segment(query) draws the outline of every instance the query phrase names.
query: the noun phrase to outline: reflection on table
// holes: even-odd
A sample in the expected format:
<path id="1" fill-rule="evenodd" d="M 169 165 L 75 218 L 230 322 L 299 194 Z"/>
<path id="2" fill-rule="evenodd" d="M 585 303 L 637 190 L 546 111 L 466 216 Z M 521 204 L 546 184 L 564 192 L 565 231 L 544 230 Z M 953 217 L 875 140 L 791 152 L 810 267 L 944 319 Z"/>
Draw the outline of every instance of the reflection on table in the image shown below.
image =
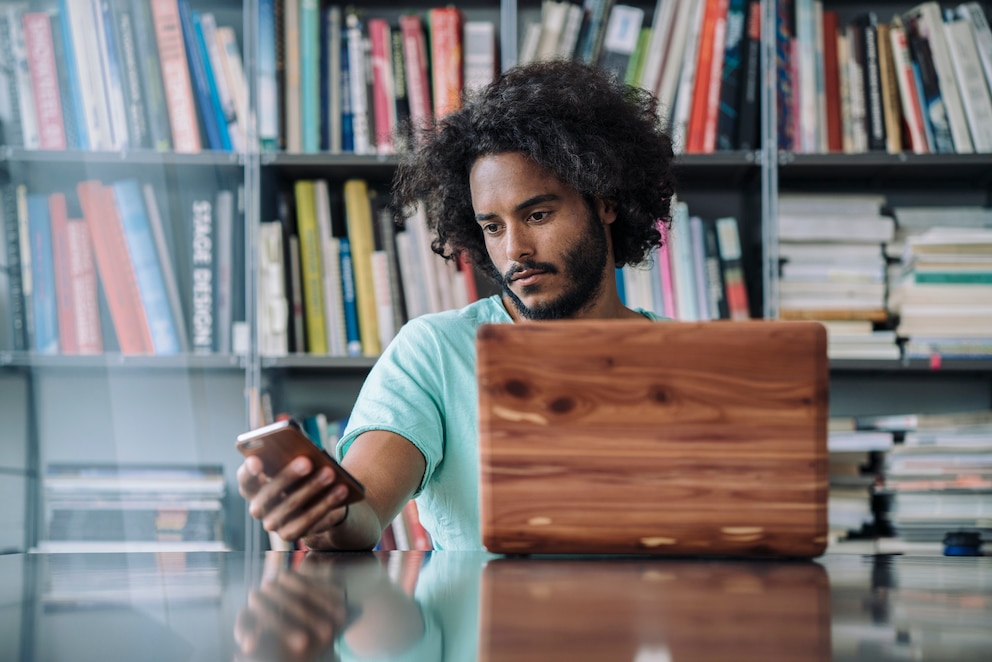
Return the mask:
<path id="1" fill-rule="evenodd" d="M 992 660 L 992 558 L 967 558 L 829 555 L 811 562 L 571 557 L 502 558 L 484 554 L 446 552 L 394 552 L 358 554 L 269 553 L 257 556 L 228 553 L 0 555 L 0 659 L 23 660 L 373 660 L 633 660 L 639 662 L 678 660 Z"/>

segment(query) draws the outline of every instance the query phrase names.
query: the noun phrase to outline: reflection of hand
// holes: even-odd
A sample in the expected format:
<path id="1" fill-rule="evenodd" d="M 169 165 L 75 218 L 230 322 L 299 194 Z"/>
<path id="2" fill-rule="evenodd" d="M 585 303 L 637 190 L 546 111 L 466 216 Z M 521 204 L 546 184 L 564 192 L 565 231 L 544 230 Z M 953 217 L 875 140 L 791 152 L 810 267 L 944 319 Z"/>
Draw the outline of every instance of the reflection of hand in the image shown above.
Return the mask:
<path id="1" fill-rule="evenodd" d="M 329 648 L 337 636 L 347 628 L 355 611 L 347 602 L 347 594 L 340 581 L 335 581 L 330 563 L 314 563 L 307 557 L 296 570 L 278 567 L 286 556 L 278 554 L 269 554 L 266 558 L 266 572 L 258 588 L 249 594 L 247 605 L 238 615 L 234 635 L 235 641 L 244 659 L 309 660 Z"/>

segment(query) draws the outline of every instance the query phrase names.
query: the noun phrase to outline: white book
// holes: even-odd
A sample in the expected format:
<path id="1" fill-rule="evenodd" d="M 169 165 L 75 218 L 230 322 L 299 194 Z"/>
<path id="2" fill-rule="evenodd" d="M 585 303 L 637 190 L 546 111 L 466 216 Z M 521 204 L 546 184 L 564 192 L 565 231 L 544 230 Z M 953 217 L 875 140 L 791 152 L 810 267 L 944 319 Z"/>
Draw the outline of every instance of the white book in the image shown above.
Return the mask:
<path id="1" fill-rule="evenodd" d="M 848 242 L 826 243 L 817 241 L 809 242 L 800 242 L 782 241 L 778 247 L 779 258 L 788 262 L 807 264 L 830 265 L 863 264 L 882 266 L 884 262 L 881 247 L 877 244 L 853 243 Z"/>
<path id="2" fill-rule="evenodd" d="M 686 0 L 675 0 L 673 23 L 671 30 L 671 39 L 666 51 L 657 87 L 657 96 L 659 101 L 662 123 L 666 126 L 671 126 L 677 89 L 680 79 L 684 59 L 690 48 L 694 51 L 694 46 L 690 45 L 689 34 L 699 17 L 699 2 L 690 2 Z"/>
<path id="3" fill-rule="evenodd" d="M 854 33 L 858 28 L 852 25 L 846 28 L 846 45 L 848 49 L 847 59 L 848 81 L 848 92 L 850 99 L 850 111 L 851 153 L 863 153 L 868 151 L 867 122 L 867 103 L 864 93 L 864 80 L 865 72 L 854 51 L 857 41 L 854 37 Z"/>
<path id="4" fill-rule="evenodd" d="M 942 12 L 938 3 L 932 0 L 918 5 L 904 14 L 904 20 L 908 28 L 917 30 L 919 34 L 928 40 L 942 100 L 947 114 L 956 153 L 970 153 L 974 151 L 954 70 L 943 24 Z"/>
<path id="5" fill-rule="evenodd" d="M 258 250 L 259 264 L 257 301 L 258 349 L 260 356 L 284 356 L 288 353 L 289 303 L 285 287 L 285 271 L 283 248 L 282 225 L 278 220 L 259 223 Z"/>
<path id="6" fill-rule="evenodd" d="M 854 215 L 877 215 L 880 209 L 885 203 L 886 199 L 884 195 L 866 194 L 823 194 L 781 193 L 778 199 L 778 212 L 783 215 L 794 214 L 819 213 Z"/>
<path id="7" fill-rule="evenodd" d="M 215 238 L 216 244 L 215 284 L 216 298 L 216 318 L 215 322 L 216 336 L 216 351 L 222 354 L 230 352 L 232 347 L 233 303 L 234 280 L 233 267 L 233 232 L 235 211 L 233 191 L 222 190 L 217 192 L 215 208 L 216 228 Z"/>
<path id="8" fill-rule="evenodd" d="M 418 281 L 428 297 L 427 312 L 439 312 L 443 310 L 440 287 L 435 264 L 441 258 L 434 253 L 430 245 L 431 241 L 426 223 L 426 218 L 421 207 L 418 207 L 414 214 L 406 220 L 407 231 L 411 233 L 411 241 L 418 258 L 418 265 L 421 271 Z"/>
<path id="9" fill-rule="evenodd" d="M 674 107 L 669 132 L 672 138 L 674 152 L 679 154 L 684 152 L 688 123 L 692 108 L 692 100 L 696 69 L 696 55 L 698 51 L 701 25 L 704 14 L 705 2 L 691 3 L 694 13 L 687 28 L 687 34 L 674 101 Z"/>
<path id="10" fill-rule="evenodd" d="M 540 21 L 531 21 L 525 27 L 518 57 L 518 62 L 521 66 L 535 61 L 537 55 L 538 47 L 541 38 L 542 28 Z"/>
<path id="11" fill-rule="evenodd" d="M 174 263 L 166 236 L 154 188 L 151 183 L 145 183 L 142 187 L 143 198 L 155 247 L 165 286 L 168 301 L 179 343 L 180 351 L 188 352 L 190 348 L 186 322 L 182 307 L 178 281 L 174 267 Z"/>
<path id="12" fill-rule="evenodd" d="M 349 13 L 346 18 L 347 33 L 346 37 L 348 50 L 350 94 L 354 145 L 354 154 L 371 154 L 375 152 L 372 142 L 371 129 L 369 118 L 367 56 L 362 24 L 356 13 Z"/>
<path id="13" fill-rule="evenodd" d="M 894 235 L 894 219 L 886 216 L 872 216 L 809 214 L 797 216 L 779 214 L 779 239 L 786 241 L 810 241 L 814 240 L 851 242 L 880 243 L 891 240 Z"/>
<path id="14" fill-rule="evenodd" d="M 985 79 L 971 24 L 967 19 L 959 19 L 944 23 L 951 59 L 961 95 L 961 101 L 968 124 L 973 145 L 975 152 L 992 152 L 992 97 Z"/>
<path id="15" fill-rule="evenodd" d="M 796 0 L 794 8 L 796 39 L 798 46 L 798 82 L 793 81 L 793 85 L 799 85 L 799 98 L 798 111 L 800 115 L 798 140 L 795 151 L 805 153 L 815 152 L 818 146 L 817 124 L 818 126 L 817 109 L 815 45 L 815 22 L 813 0 Z"/>
<path id="16" fill-rule="evenodd" d="M 695 279 L 692 264 L 692 247 L 689 212 L 687 205 L 683 202 L 678 202 L 675 206 L 672 225 L 669 235 L 670 248 L 672 257 L 672 272 L 676 303 L 677 319 L 684 321 L 697 321 L 699 317 L 695 292 Z"/>
<path id="17" fill-rule="evenodd" d="M 344 301 L 341 277 L 340 254 L 340 240 L 332 235 L 332 214 L 327 180 L 319 179 L 314 181 L 314 194 L 315 214 L 322 255 L 325 335 L 329 356 L 347 356 L 347 345 L 344 316 Z"/>
<path id="18" fill-rule="evenodd" d="M 380 345 L 384 349 L 395 336 L 396 330 L 396 321 L 393 313 L 392 296 L 390 284 L 391 275 L 388 255 L 385 250 L 375 250 L 371 256 L 373 286 L 377 313 L 378 328 Z"/>
<path id="19" fill-rule="evenodd" d="M 99 55 L 99 66 L 103 80 L 103 90 L 110 119 L 110 131 L 113 149 L 123 150 L 129 147 L 129 137 L 127 125 L 127 113 L 121 76 L 120 66 L 110 45 L 114 37 L 112 25 L 107 24 L 108 20 L 112 21 L 108 0 L 92 0 L 90 5 Z"/>
<path id="20" fill-rule="evenodd" d="M 237 136 L 240 141 L 240 147 L 235 146 L 235 149 L 248 149 L 246 127 L 251 125 L 251 116 L 249 112 L 247 94 L 247 83 L 243 66 L 243 61 L 234 29 L 229 26 L 221 26 L 216 29 L 216 39 L 220 53 L 222 71 L 230 93 L 237 121 Z"/>
<path id="21" fill-rule="evenodd" d="M 397 247 L 397 258 L 400 269 L 407 319 L 413 319 L 429 312 L 425 288 L 419 279 L 420 273 L 417 251 L 412 244 L 412 234 L 408 231 L 400 231 L 395 234 L 395 239 Z"/>
<path id="22" fill-rule="evenodd" d="M 541 31 L 534 59 L 539 61 L 555 59 L 558 55 L 558 47 L 568 12 L 569 3 L 564 0 L 543 0 L 541 6 Z"/>
<path id="23" fill-rule="evenodd" d="M 496 55 L 496 30 L 494 21 L 487 21 L 469 20 L 463 24 L 463 87 L 466 92 L 479 89 L 492 82 L 497 68 Z"/>
<path id="24" fill-rule="evenodd" d="M 644 63 L 639 84 L 644 89 L 656 94 L 661 76 L 666 50 L 671 42 L 670 32 L 677 3 L 677 0 L 657 0 L 654 12 L 651 28 L 651 35 L 644 58 Z"/>
<path id="25" fill-rule="evenodd" d="M 959 5 L 957 9 L 958 15 L 969 20 L 972 25 L 973 33 L 988 88 L 992 91 L 992 31 L 981 5 L 977 2 L 968 2 Z"/>
<path id="26" fill-rule="evenodd" d="M 582 8 L 579 4 L 568 3 L 567 13 L 561 35 L 559 39 L 557 57 L 564 59 L 571 59 L 575 52 L 584 16 Z"/>

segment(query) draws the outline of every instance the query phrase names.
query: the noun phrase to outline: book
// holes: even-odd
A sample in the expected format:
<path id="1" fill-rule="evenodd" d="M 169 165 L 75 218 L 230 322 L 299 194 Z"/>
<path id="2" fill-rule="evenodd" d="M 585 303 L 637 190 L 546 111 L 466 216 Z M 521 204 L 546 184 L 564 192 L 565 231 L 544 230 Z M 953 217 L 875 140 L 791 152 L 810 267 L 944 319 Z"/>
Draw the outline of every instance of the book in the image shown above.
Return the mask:
<path id="1" fill-rule="evenodd" d="M 61 94 L 55 56 L 55 46 L 53 42 L 50 16 L 48 12 L 25 12 L 22 16 L 26 54 L 29 67 L 37 122 L 40 148 L 58 150 L 67 148 L 65 125 L 63 118 Z"/>
<path id="2" fill-rule="evenodd" d="M 11 99 L 17 104 L 12 110 L 17 116 L 17 123 L 21 129 L 17 138 L 19 144 L 28 149 L 38 149 L 40 145 L 39 129 L 36 109 L 22 19 L 23 14 L 27 11 L 27 5 L 11 4 L 1 8 L 6 18 L 6 31 L 0 34 L 5 45 L 5 58 L 8 68 L 7 73 L 10 81 L 8 89 L 12 92 Z"/>
<path id="3" fill-rule="evenodd" d="M 903 151 L 902 136 L 902 121 L 897 79 L 896 78 L 895 63 L 890 35 L 890 25 L 880 22 L 877 26 L 877 43 L 879 54 L 879 71 L 884 119 L 886 130 L 886 150 L 890 153 L 899 153 Z"/>
<path id="4" fill-rule="evenodd" d="M 718 111 L 720 84 L 723 61 L 723 46 L 725 42 L 727 9 L 730 0 L 706 0 L 699 41 L 698 51 L 695 62 L 696 71 L 692 94 L 691 110 L 686 137 L 686 152 L 691 153 L 706 153 L 714 151 L 716 142 L 716 123 Z"/>
<path id="5" fill-rule="evenodd" d="M 190 319 L 190 344 L 194 354 L 211 354 L 215 348 L 216 321 L 215 314 L 215 262 L 216 242 L 214 218 L 214 201 L 212 193 L 196 191 L 184 202 L 185 206 L 182 212 L 185 216 L 188 244 L 184 249 L 189 257 L 188 261 L 190 277 L 191 306 Z"/>
<path id="6" fill-rule="evenodd" d="M 231 145 L 226 125 L 223 121 L 222 112 L 213 81 L 212 73 L 205 53 L 202 36 L 197 27 L 199 23 L 199 14 L 191 9 L 188 0 L 178 0 L 180 21 L 191 77 L 196 108 L 209 148 L 213 150 L 230 151 Z"/>
<path id="7" fill-rule="evenodd" d="M 282 101 L 280 116 L 281 125 L 284 129 L 285 142 L 284 149 L 290 153 L 299 153 L 303 150 L 302 119 L 300 33 L 300 0 L 282 0 L 282 10 L 279 14 L 282 20 L 280 35 L 281 39 L 284 82 L 279 97 Z"/>
<path id="8" fill-rule="evenodd" d="M 466 91 L 477 90 L 493 81 L 498 69 L 496 27 L 494 21 L 476 20 L 466 20 L 463 27 L 464 35 L 463 70 L 463 84 Z M 578 8 L 575 4 L 569 6 Z"/>
<path id="9" fill-rule="evenodd" d="M 119 47 L 116 38 L 113 16 L 110 7 L 109 0 L 91 0 L 97 47 L 99 54 L 99 66 L 103 79 L 105 98 L 110 119 L 109 123 L 112 148 L 117 149 L 125 149 L 132 146 L 132 138 L 129 133 L 122 66 L 118 51 Z"/>
<path id="10" fill-rule="evenodd" d="M 10 346 L 14 351 L 28 351 L 30 340 L 28 329 L 28 311 L 24 293 L 21 254 L 20 225 L 18 215 L 17 195 L 14 186 L 8 183 L 0 184 L 0 229 L 3 233 L 5 263 L 0 275 L 6 278 L 6 290 L 0 294 L 6 294 L 7 329 Z"/>
<path id="11" fill-rule="evenodd" d="M 880 70 L 877 23 L 877 16 L 873 11 L 859 16 L 855 24 L 855 34 L 857 35 L 855 56 L 862 68 L 862 94 L 865 101 L 866 116 L 867 148 L 873 151 L 885 151 L 887 147 Z"/>
<path id="12" fill-rule="evenodd" d="M 176 323 L 173 317 L 151 227 L 144 204 L 140 185 L 135 178 L 115 181 L 113 185 L 114 197 L 120 217 L 130 258 L 136 277 L 142 304 L 141 310 L 146 317 L 151 336 L 154 353 L 160 355 L 177 354 L 181 349 Z"/>
<path id="13" fill-rule="evenodd" d="M 313 182 L 315 212 L 319 238 L 322 251 L 324 310 L 328 354 L 335 356 L 343 356 L 347 354 L 343 295 L 341 277 L 340 254 L 340 239 L 333 235 L 334 222 L 329 187 L 325 180 L 319 179 Z"/>
<path id="14" fill-rule="evenodd" d="M 276 0 L 259 0 L 257 21 L 258 41 L 257 67 L 258 71 L 257 81 L 259 98 L 270 99 L 281 99 L 277 77 L 277 29 Z M 260 147 L 268 152 L 279 149 L 279 134 L 281 103 L 276 103 L 257 104 L 256 110 L 258 126 L 257 130 Z"/>
<path id="15" fill-rule="evenodd" d="M 164 95 L 169 118 L 173 149 L 180 153 L 198 153 L 201 149 L 201 140 L 184 35 L 181 25 L 178 0 L 151 0 L 152 18 L 158 50 L 158 58 L 161 69 Z"/>
<path id="16" fill-rule="evenodd" d="M 623 80 L 636 47 L 644 17 L 643 9 L 629 5 L 615 4 L 611 9 L 604 33 L 602 46 L 597 64 L 602 68 L 612 72 L 618 79 Z"/>
<path id="17" fill-rule="evenodd" d="M 31 260 L 31 299 L 29 303 L 33 312 L 33 351 L 39 354 L 55 354 L 59 352 L 58 305 L 56 294 L 55 274 L 53 261 L 52 230 L 47 194 L 29 193 L 27 197 L 28 211 L 28 224 Z"/>
<path id="18" fill-rule="evenodd" d="M 258 351 L 261 356 L 286 356 L 289 348 L 289 303 L 285 287 L 285 276 L 286 268 L 284 262 L 282 226 L 279 221 L 260 222 L 259 229 L 258 324 Z"/>
<path id="19" fill-rule="evenodd" d="M 97 180 L 87 180 L 77 184 L 77 192 L 84 216 L 92 239 L 98 272 L 120 350 L 124 355 L 153 354 L 155 349 L 150 328 L 144 310 L 137 274 L 129 254 L 128 244 L 112 187 L 104 185 Z"/>
<path id="20" fill-rule="evenodd" d="M 724 278 L 725 293 L 729 318 L 733 320 L 750 319 L 749 299 L 743 267 L 743 255 L 739 231 L 736 218 L 730 217 L 722 217 L 715 221 L 718 245 Z"/>
<path id="21" fill-rule="evenodd" d="M 55 264 L 56 292 L 58 303 L 59 349 L 64 354 L 98 354 L 104 351 L 99 308 L 97 277 L 89 231 L 84 220 L 75 214 L 70 219 L 67 197 L 64 193 L 49 194 L 49 210 L 52 224 L 53 256 Z"/>
<path id="22" fill-rule="evenodd" d="M 362 356 L 363 350 L 360 329 L 360 323 L 357 302 L 354 269 L 350 240 L 346 237 L 340 237 L 340 255 L 342 290 L 342 296 L 345 320 L 346 340 L 346 348 L 348 356 Z"/>
<path id="23" fill-rule="evenodd" d="M 732 150 L 738 148 L 739 114 L 742 98 L 740 92 L 744 71 L 742 67 L 745 44 L 745 36 L 747 0 L 730 0 L 727 13 L 727 25 L 721 73 L 720 93 L 717 116 L 716 150 Z"/>
<path id="24" fill-rule="evenodd" d="M 920 103 L 921 93 L 917 86 L 917 79 L 910 53 L 906 33 L 899 17 L 894 17 L 889 27 L 889 34 L 893 64 L 893 73 L 897 83 L 901 111 L 900 116 L 904 123 L 909 141 L 908 145 L 913 153 L 921 154 L 930 151 L 925 127 L 926 123 Z"/>
<path id="25" fill-rule="evenodd" d="M 178 249 L 175 236 L 168 232 L 166 226 L 163 222 L 156 193 L 153 185 L 145 182 L 142 186 L 143 201 L 161 272 L 170 311 L 181 352 L 188 352 L 190 348 L 186 319 L 181 301 L 179 281 L 172 257 Z"/>
<path id="26" fill-rule="evenodd" d="M 298 180 L 294 185 L 294 190 L 300 246 L 300 257 L 303 303 L 307 334 L 307 352 L 311 354 L 326 355 L 328 351 L 324 305 L 322 249 L 317 222 L 314 200 L 314 184 L 312 180 Z"/>
<path id="27" fill-rule="evenodd" d="M 460 10 L 453 6 L 430 9 L 428 13 L 430 29 L 430 70 L 433 95 L 433 110 L 438 119 L 461 106 L 461 95 L 463 86 L 462 57 L 462 16 Z"/>
<path id="28" fill-rule="evenodd" d="M 110 0 L 109 8 L 113 31 L 113 38 L 117 46 L 120 77 L 129 143 L 134 148 L 147 148 L 152 146 L 148 117 L 141 80 L 142 74 L 142 64 L 138 44 L 140 37 L 135 31 L 134 4 L 126 0 Z"/>
<path id="29" fill-rule="evenodd" d="M 400 29 L 403 39 L 403 50 L 411 119 L 414 135 L 430 126 L 433 119 L 433 104 L 431 94 L 431 86 L 429 77 L 427 45 L 423 24 L 419 16 L 410 14 L 400 16 Z"/>
<path id="30" fill-rule="evenodd" d="M 368 23 L 369 38 L 371 43 L 372 87 L 372 97 L 375 151 L 380 154 L 391 154 L 395 152 L 394 139 L 397 123 L 396 95 L 394 82 L 391 28 L 385 19 L 370 19 Z"/>
<path id="31" fill-rule="evenodd" d="M 0 58 L 0 139 L 4 144 L 14 147 L 23 146 L 23 130 L 21 124 L 21 112 L 19 102 L 19 91 L 18 80 L 15 74 L 15 66 L 13 47 L 13 41 L 9 36 L 9 23 L 7 11 L 0 11 Z"/>
<path id="32" fill-rule="evenodd" d="M 367 181 L 359 179 L 348 179 L 344 185 L 345 213 L 355 287 L 355 296 L 358 313 L 362 353 L 366 356 L 379 356 L 382 348 L 379 331 L 372 260 L 374 249 L 373 221 Z"/>
<path id="33" fill-rule="evenodd" d="M 348 111 L 351 122 L 352 151 L 357 154 L 366 154 L 373 153 L 374 137 L 372 133 L 367 81 L 370 78 L 365 55 L 365 47 L 364 26 L 357 12 L 353 9 L 346 13 L 346 30 L 344 47 L 348 54 Z"/>
<path id="34" fill-rule="evenodd" d="M 214 350 L 220 353 L 231 353 L 233 345 L 232 335 L 235 316 L 235 250 L 237 243 L 235 239 L 235 194 L 232 190 L 220 189 L 216 194 L 214 210 L 215 240 L 214 296 L 215 302 L 215 333 Z M 243 266 L 238 272 L 243 272 Z"/>
<path id="35" fill-rule="evenodd" d="M 213 12 L 193 12 L 194 26 L 202 53 L 214 111 L 222 137 L 226 136 L 225 144 L 228 150 L 241 151 L 244 145 L 242 123 L 246 114 L 239 114 L 234 91 L 230 81 L 225 63 L 227 56 L 219 37 L 220 31 Z M 229 29 L 227 34 L 234 34 Z M 235 44 L 235 54 L 238 55 Z"/>
<path id="36" fill-rule="evenodd" d="M 130 0 L 136 54 L 140 70 L 139 79 L 144 107 L 147 113 L 148 146 L 159 151 L 169 151 L 172 147 L 170 117 L 164 87 L 163 70 L 160 65 L 154 25 L 150 5 L 140 0 Z"/>
<path id="37" fill-rule="evenodd" d="M 959 87 L 964 114 L 967 121 L 975 152 L 992 152 L 992 96 L 983 73 L 982 65 L 970 20 L 959 18 L 942 24 L 946 32 L 948 49 L 955 79 Z"/>
<path id="38" fill-rule="evenodd" d="M 301 151 L 309 153 L 318 152 L 320 145 L 320 99 L 319 95 L 320 17 L 320 9 L 318 0 L 299 0 L 298 18 L 299 58 L 299 79 L 300 131 Z"/>

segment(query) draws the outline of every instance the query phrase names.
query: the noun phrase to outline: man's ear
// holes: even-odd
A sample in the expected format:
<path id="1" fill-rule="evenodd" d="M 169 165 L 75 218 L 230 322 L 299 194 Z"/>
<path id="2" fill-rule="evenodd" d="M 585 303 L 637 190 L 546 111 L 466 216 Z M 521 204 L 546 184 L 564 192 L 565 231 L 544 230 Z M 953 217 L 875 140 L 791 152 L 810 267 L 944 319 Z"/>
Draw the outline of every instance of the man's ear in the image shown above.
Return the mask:
<path id="1" fill-rule="evenodd" d="M 617 214 L 617 207 L 614 200 L 598 197 L 594 199 L 596 212 L 601 221 L 605 225 L 610 225 L 616 220 Z"/>

